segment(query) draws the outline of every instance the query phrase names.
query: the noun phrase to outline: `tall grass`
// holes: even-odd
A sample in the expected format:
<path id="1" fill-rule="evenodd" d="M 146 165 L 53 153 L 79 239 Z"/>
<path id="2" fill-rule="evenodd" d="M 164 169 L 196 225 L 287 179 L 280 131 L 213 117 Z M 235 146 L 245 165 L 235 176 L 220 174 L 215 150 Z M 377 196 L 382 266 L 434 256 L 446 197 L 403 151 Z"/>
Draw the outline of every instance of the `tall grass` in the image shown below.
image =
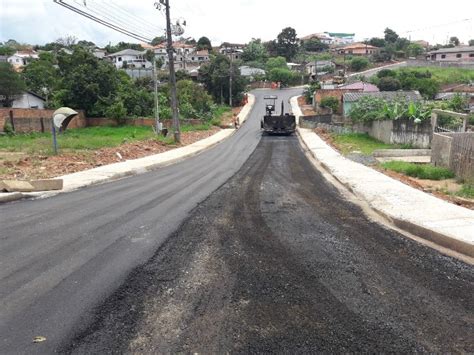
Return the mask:
<path id="1" fill-rule="evenodd" d="M 381 164 L 383 168 L 407 175 L 413 177 L 421 179 L 438 180 L 442 180 L 454 177 L 454 173 L 450 170 L 446 168 L 436 167 L 432 165 L 428 164 L 419 164 L 411 163 L 400 161 L 392 161 Z"/>

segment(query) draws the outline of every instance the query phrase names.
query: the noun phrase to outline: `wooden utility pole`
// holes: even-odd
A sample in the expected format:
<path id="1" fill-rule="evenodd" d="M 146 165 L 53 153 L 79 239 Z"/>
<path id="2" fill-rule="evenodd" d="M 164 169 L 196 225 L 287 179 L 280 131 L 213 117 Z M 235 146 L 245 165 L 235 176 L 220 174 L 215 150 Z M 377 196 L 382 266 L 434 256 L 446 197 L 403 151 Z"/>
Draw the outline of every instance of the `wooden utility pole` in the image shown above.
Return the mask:
<path id="1" fill-rule="evenodd" d="M 155 106 L 154 110 L 155 116 L 155 130 L 158 135 L 161 131 L 161 127 L 159 119 L 159 108 L 158 87 L 157 71 L 156 62 L 156 54 L 153 58 L 153 64 L 154 84 L 154 102 Z"/>
<path id="2" fill-rule="evenodd" d="M 229 83 L 229 105 L 232 109 L 232 84 L 233 66 L 233 50 L 231 45 L 230 48 L 230 64 Z"/>
<path id="3" fill-rule="evenodd" d="M 176 80 L 174 64 L 174 53 L 172 39 L 172 35 L 170 17 L 170 11 L 169 0 L 161 0 L 160 2 L 165 6 L 166 16 L 167 48 L 169 64 L 169 77 L 171 90 L 172 121 L 173 119 L 174 138 L 175 142 L 180 143 L 180 125 L 179 121 L 177 101 L 176 84 Z"/>

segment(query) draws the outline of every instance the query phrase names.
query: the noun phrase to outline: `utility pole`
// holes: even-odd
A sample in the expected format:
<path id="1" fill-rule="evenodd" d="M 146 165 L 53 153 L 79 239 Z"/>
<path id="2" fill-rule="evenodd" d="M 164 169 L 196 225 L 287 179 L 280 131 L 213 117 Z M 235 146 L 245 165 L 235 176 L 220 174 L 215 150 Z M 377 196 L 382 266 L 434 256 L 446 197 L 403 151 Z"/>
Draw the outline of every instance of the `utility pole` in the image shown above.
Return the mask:
<path id="1" fill-rule="evenodd" d="M 161 127 L 159 117 L 159 108 L 158 87 L 157 71 L 156 64 L 156 54 L 153 58 L 153 63 L 154 83 L 154 91 L 155 115 L 155 129 L 157 134 L 159 134 L 161 130 Z"/>
<path id="2" fill-rule="evenodd" d="M 174 138 L 175 142 L 180 143 L 180 125 L 179 120 L 177 103 L 176 82 L 174 63 L 174 54 L 172 42 L 172 36 L 170 16 L 170 11 L 169 0 L 159 0 L 165 6 L 166 16 L 166 22 L 167 44 L 167 48 L 169 64 L 169 77 L 171 89 L 171 100 L 172 116 L 174 132 Z"/>
<path id="3" fill-rule="evenodd" d="M 233 50 L 231 45 L 230 48 L 230 64 L 229 83 L 229 105 L 232 109 L 232 84 L 233 66 Z"/>

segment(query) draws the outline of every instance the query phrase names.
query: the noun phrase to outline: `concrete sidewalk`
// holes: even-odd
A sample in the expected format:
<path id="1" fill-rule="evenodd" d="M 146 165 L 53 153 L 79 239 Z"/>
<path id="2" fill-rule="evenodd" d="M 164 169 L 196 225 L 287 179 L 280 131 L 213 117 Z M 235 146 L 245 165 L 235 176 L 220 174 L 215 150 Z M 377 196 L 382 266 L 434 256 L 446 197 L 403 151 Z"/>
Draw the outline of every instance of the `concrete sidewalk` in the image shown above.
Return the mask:
<path id="1" fill-rule="evenodd" d="M 344 185 L 358 197 L 366 201 L 371 208 L 391 221 L 398 227 L 420 237 L 470 257 L 474 257 L 474 211 L 452 204 L 404 184 L 403 183 L 375 170 L 345 158 L 322 140 L 318 135 L 311 130 L 298 128 L 297 131 L 303 143 L 311 153 L 331 175 Z M 291 98 L 292 107 L 294 115 L 301 115 L 301 111 L 297 104 L 296 98 Z"/>
<path id="2" fill-rule="evenodd" d="M 124 161 L 70 174 L 58 177 L 58 179 L 63 179 L 63 189 L 58 191 L 35 192 L 25 193 L 0 193 L 0 202 L 9 202 L 28 197 L 49 197 L 64 192 L 69 192 L 84 187 L 142 173 L 161 167 L 169 165 L 190 157 L 212 147 L 235 133 L 236 129 L 224 129 L 209 137 L 186 146 L 170 150 L 163 153 L 152 155 L 137 159 Z M 238 116 L 239 121 L 242 125 L 247 118 L 255 102 L 255 95 L 248 94 L 249 101 L 242 109 Z"/>

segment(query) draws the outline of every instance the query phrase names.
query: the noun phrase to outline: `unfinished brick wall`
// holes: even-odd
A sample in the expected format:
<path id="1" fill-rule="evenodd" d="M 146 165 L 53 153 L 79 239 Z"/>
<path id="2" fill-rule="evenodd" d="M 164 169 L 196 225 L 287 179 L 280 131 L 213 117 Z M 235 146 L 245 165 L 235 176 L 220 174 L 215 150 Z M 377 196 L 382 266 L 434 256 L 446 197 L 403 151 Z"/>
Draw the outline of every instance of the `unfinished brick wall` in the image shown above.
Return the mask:
<path id="1" fill-rule="evenodd" d="M 15 131 L 19 133 L 38 132 L 51 131 L 51 124 L 52 116 L 55 110 L 35 109 L 0 108 L 0 132 L 4 132 L 4 127 L 6 123 L 11 124 Z M 69 124 L 67 128 L 79 128 L 86 127 L 87 122 L 83 111 L 79 111 L 79 114 L 75 116 Z"/>

